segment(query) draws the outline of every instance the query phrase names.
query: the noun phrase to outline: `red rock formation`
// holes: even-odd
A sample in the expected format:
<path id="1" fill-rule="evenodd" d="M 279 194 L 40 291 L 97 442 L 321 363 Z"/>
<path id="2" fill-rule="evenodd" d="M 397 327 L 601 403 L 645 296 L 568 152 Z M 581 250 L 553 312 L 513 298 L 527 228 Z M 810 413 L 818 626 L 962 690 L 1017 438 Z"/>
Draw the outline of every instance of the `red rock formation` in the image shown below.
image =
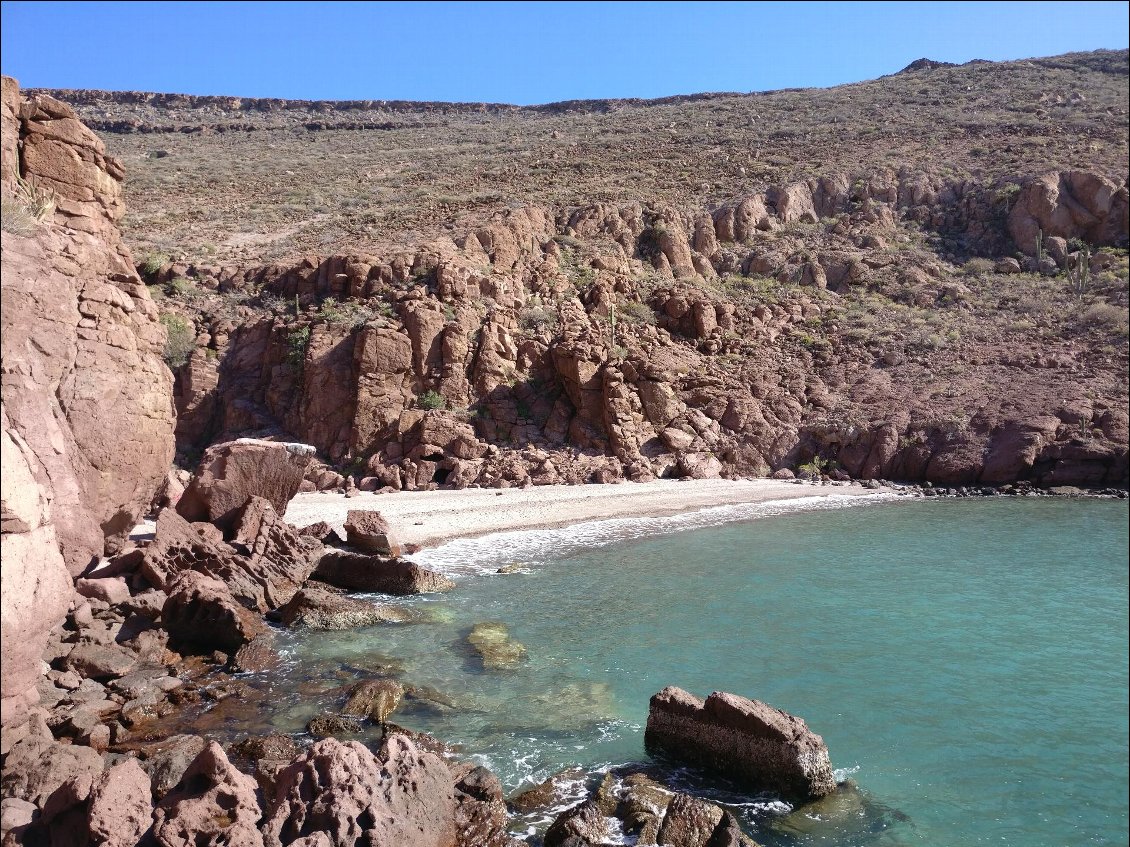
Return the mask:
<path id="1" fill-rule="evenodd" d="M 703 701 L 676 687 L 668 687 L 651 698 L 644 742 L 679 758 L 735 778 L 753 788 L 775 790 L 788 798 L 805 800 L 829 795 L 836 787 L 826 746 L 820 736 L 810 731 L 804 721 L 758 701 L 716 691 Z"/>
<path id="2" fill-rule="evenodd" d="M 78 575 L 107 550 L 113 550 L 149 504 L 173 458 L 171 376 L 161 358 L 165 335 L 154 306 L 119 235 L 121 168 L 67 106 L 45 95 L 22 99 L 15 80 L 2 78 L 3 192 L 12 196 L 30 186 L 55 204 L 43 203 L 24 230 L 3 232 L 3 307 L 0 329 L 4 407 L 4 548 L 3 589 L 4 723 L 14 719 L 34 677 L 45 632 L 58 621 L 71 596 L 66 574 Z"/>

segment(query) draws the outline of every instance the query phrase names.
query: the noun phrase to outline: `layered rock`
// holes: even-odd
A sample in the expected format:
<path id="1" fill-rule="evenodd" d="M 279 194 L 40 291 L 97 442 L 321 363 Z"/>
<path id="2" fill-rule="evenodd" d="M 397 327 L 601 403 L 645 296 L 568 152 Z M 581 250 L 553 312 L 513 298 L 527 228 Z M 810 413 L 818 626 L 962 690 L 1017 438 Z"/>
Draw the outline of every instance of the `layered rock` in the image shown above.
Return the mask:
<path id="1" fill-rule="evenodd" d="M 32 692 L 46 632 L 59 621 L 71 596 L 67 576 L 80 574 L 101 554 L 116 547 L 149 503 L 172 459 L 171 375 L 160 358 L 165 336 L 154 306 L 118 233 L 121 170 L 96 136 L 84 127 L 68 106 L 45 96 L 22 98 L 14 79 L 2 78 L 3 170 L 0 188 L 7 198 L 17 192 L 16 179 L 51 199 L 38 210 L 36 223 L 25 234 L 4 229 L 2 255 L 3 316 L 0 325 L 3 396 L 3 644 L 2 721 L 7 724 L 21 717 Z"/>
<path id="2" fill-rule="evenodd" d="M 806 800 L 826 796 L 836 789 L 827 748 L 820 736 L 810 731 L 803 720 L 760 702 L 722 692 L 714 692 L 704 701 L 676 687 L 668 687 L 651 698 L 645 740 L 648 747 L 737 780 L 754 790 L 772 790 L 790 799 Z"/>
<path id="3" fill-rule="evenodd" d="M 346 551 L 329 550 L 321 556 L 312 575 L 317 579 L 346 590 L 404 595 L 449 591 L 455 584 L 443 575 L 405 559 L 351 553 Z"/>
<path id="4" fill-rule="evenodd" d="M 208 521 L 223 527 L 230 526 L 251 497 L 259 497 L 268 501 L 278 515 L 284 514 L 289 501 L 298 491 L 306 471 L 313 459 L 314 447 L 302 444 L 274 442 L 245 438 L 214 445 L 206 451 L 187 488 L 176 504 L 177 511 L 189 521 Z"/>

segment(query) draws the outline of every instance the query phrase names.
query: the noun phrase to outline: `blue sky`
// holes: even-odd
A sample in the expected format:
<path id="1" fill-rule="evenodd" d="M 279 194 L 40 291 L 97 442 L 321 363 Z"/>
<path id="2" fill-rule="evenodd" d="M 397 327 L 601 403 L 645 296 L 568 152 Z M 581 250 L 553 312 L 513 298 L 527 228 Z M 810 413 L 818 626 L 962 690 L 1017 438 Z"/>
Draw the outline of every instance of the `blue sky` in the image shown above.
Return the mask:
<path id="1" fill-rule="evenodd" d="M 789 87 L 829 86 L 893 73 L 920 56 L 959 63 L 974 58 L 1005 60 L 1100 48 L 1127 48 L 1130 16 L 1127 2 L 835 3 L 440 3 L 346 3 L 2 2 L 0 65 L 25 86 L 115 89 L 311 99 L 394 99 L 531 103 L 603 97 L 650 97 L 705 91 L 758 91 Z"/>

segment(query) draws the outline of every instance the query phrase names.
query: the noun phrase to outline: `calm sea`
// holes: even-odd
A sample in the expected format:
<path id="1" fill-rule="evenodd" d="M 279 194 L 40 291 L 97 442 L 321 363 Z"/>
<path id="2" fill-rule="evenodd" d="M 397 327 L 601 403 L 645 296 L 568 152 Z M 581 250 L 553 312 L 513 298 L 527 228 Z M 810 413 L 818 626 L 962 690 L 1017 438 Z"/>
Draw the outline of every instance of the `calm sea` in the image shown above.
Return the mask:
<path id="1" fill-rule="evenodd" d="M 428 623 L 341 633 L 286 636 L 289 678 L 274 678 L 277 727 L 292 732 L 340 699 L 339 686 L 354 673 L 399 663 L 404 682 L 435 690 L 397 714 L 395 721 L 459 744 L 463 755 L 488 764 L 513 791 L 577 764 L 591 774 L 618 764 L 649 762 L 642 743 L 649 696 L 671 683 L 703 696 L 718 689 L 757 698 L 804 718 L 826 740 L 835 769 L 859 788 L 836 807 L 781 821 L 788 808 L 768 797 L 749 797 L 690 773 L 674 772 L 672 778 L 731 805 L 758 840 L 767 845 L 1006 845 L 1020 847 L 1128 844 L 1128 510 L 1126 501 L 998 499 L 891 501 L 843 508 L 843 501 L 714 510 L 685 518 L 614 522 L 455 543 L 416 557 L 457 577 L 458 588 L 447 596 L 401 601 L 424 609 Z M 485 672 L 464 642 L 472 624 L 500 620 L 529 653 L 514 672 Z M 537 831 L 545 820 L 528 819 L 516 831 Z M 518 565 L 519 574 L 493 575 L 503 565 Z"/>

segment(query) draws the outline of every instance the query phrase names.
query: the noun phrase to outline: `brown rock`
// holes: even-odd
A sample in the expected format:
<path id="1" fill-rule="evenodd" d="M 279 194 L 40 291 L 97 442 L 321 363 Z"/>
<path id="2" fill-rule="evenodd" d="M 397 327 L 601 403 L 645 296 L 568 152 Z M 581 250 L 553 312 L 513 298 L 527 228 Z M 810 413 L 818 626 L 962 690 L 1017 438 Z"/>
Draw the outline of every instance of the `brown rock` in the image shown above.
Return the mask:
<path id="1" fill-rule="evenodd" d="M 311 719 L 306 726 L 306 732 L 317 738 L 336 738 L 342 736 L 355 735 L 363 731 L 364 725 L 362 720 L 355 717 L 327 714 Z"/>
<path id="2" fill-rule="evenodd" d="M 396 681 L 387 679 L 363 680 L 354 686 L 342 711 L 345 715 L 364 717 L 382 724 L 396 709 L 404 694 L 404 687 Z"/>
<path id="3" fill-rule="evenodd" d="M 0 781 L 3 797 L 12 797 L 31 802 L 42 809 L 71 780 L 85 781 L 88 787 L 104 768 L 103 759 L 97 752 L 86 746 L 64 744 L 38 738 L 28 738 L 13 745 L 5 761 Z"/>
<path id="4" fill-rule="evenodd" d="M 138 662 L 136 656 L 128 651 L 115 645 L 79 644 L 70 652 L 65 661 L 66 667 L 82 676 L 97 680 L 105 680 L 124 676 L 130 672 Z"/>
<path id="5" fill-rule="evenodd" d="M 257 827 L 262 812 L 256 797 L 255 779 L 238 771 L 229 761 L 220 745 L 212 740 L 188 767 L 180 783 L 159 802 L 154 815 L 153 833 L 157 843 L 165 847 L 181 847 L 203 843 L 239 845 L 262 847 L 264 840 Z"/>
<path id="6" fill-rule="evenodd" d="M 180 782 L 189 766 L 205 748 L 206 742 L 201 736 L 180 734 L 159 741 L 133 745 L 129 749 L 136 750 L 141 758 L 141 763 L 149 778 L 153 796 L 159 800 Z"/>
<path id="7" fill-rule="evenodd" d="M 363 510 L 349 510 L 344 525 L 347 535 L 347 544 L 366 552 L 395 557 L 401 555 L 401 547 L 390 527 L 379 512 Z"/>
<path id="8" fill-rule="evenodd" d="M 719 807 L 688 795 L 679 793 L 675 795 L 668 803 L 657 837 L 657 843 L 666 847 L 707 847 L 723 817 L 723 810 Z"/>
<path id="9" fill-rule="evenodd" d="M 513 669 L 526 655 L 526 647 L 510 637 L 507 627 L 499 622 L 476 623 L 467 637 L 467 641 L 480 657 L 485 668 L 490 669 Z"/>
<path id="10" fill-rule="evenodd" d="M 265 631 L 265 626 L 259 617 L 236 602 L 224 583 L 193 571 L 185 571 L 169 586 L 169 595 L 162 610 L 163 625 L 170 635 L 170 642 L 178 652 L 206 655 L 215 650 L 232 653 Z"/>
<path id="11" fill-rule="evenodd" d="M 544 839 L 544 847 L 577 847 L 577 845 L 600 845 L 605 843 L 611 834 L 608 822 L 594 800 L 588 799 L 560 814 L 546 832 Z"/>
<path id="12" fill-rule="evenodd" d="M 153 803 L 149 777 L 135 758 L 128 758 L 104 772 L 95 779 L 91 792 L 88 825 L 91 836 L 97 844 L 107 847 L 134 847 L 153 823 Z"/>
<path id="13" fill-rule="evenodd" d="M 313 574 L 315 578 L 346 590 L 405 595 L 447 591 L 454 587 L 454 583 L 442 575 L 407 560 L 364 555 L 332 550 L 322 555 Z"/>
<path id="14" fill-rule="evenodd" d="M 70 581 L 50 516 L 46 490 L 39 485 L 32 468 L 39 463 L 32 451 L 15 430 L 10 428 L 6 412 L 0 404 L 0 419 L 3 425 L 0 441 L 2 472 L 0 476 L 2 534 L 0 544 L 3 566 L 0 570 L 0 630 L 0 659 L 3 669 L 0 679 L 0 723 L 7 725 L 24 716 L 28 704 L 36 699 L 35 686 L 39 678 L 41 656 L 46 646 L 49 632 L 63 621 L 71 595 Z"/>
<path id="15" fill-rule="evenodd" d="M 809 799 L 824 796 L 836 789 L 826 746 L 820 737 L 810 731 L 804 721 L 760 702 L 716 691 L 705 702 L 676 687 L 667 687 L 651 699 L 645 742 L 650 747 L 659 748 L 674 756 L 734 778 L 757 790 L 771 789 L 791 799 Z"/>
<path id="16" fill-rule="evenodd" d="M 330 630 L 347 630 L 383 623 L 400 623 L 411 622 L 417 619 L 415 613 L 408 609 L 346 596 L 311 584 L 296 594 L 289 603 L 278 610 L 278 618 L 284 625 L 297 629 Z"/>
<path id="17" fill-rule="evenodd" d="M 263 829 L 267 846 L 278 847 L 318 832 L 325 833 L 334 847 L 351 847 L 359 841 L 408 847 L 451 847 L 455 842 L 453 779 L 446 765 L 436 756 L 419 750 L 414 743 L 400 735 L 387 736 L 377 757 L 360 744 L 326 739 L 315 743 L 291 765 L 279 773 L 276 790 Z"/>
<path id="18" fill-rule="evenodd" d="M 226 527 L 234 523 L 237 513 L 251 497 L 262 497 L 270 502 L 276 513 L 283 514 L 290 500 L 298 491 L 307 468 L 313 460 L 315 448 L 306 444 L 273 442 L 254 439 L 239 439 L 214 445 L 206 451 L 196 472 L 176 506 L 178 512 L 189 521 L 209 521 Z"/>
<path id="19" fill-rule="evenodd" d="M 77 593 L 85 597 L 96 598 L 113 605 L 125 602 L 130 598 L 130 591 L 123 577 L 111 577 L 109 578 L 101 578 L 79 579 L 75 581 L 75 589 Z"/>
<path id="20" fill-rule="evenodd" d="M 468 770 L 458 778 L 455 785 L 455 818 L 457 847 L 515 847 L 523 842 L 511 838 L 507 831 L 509 820 L 501 783 L 498 778 L 486 768 L 465 766 Z"/>

